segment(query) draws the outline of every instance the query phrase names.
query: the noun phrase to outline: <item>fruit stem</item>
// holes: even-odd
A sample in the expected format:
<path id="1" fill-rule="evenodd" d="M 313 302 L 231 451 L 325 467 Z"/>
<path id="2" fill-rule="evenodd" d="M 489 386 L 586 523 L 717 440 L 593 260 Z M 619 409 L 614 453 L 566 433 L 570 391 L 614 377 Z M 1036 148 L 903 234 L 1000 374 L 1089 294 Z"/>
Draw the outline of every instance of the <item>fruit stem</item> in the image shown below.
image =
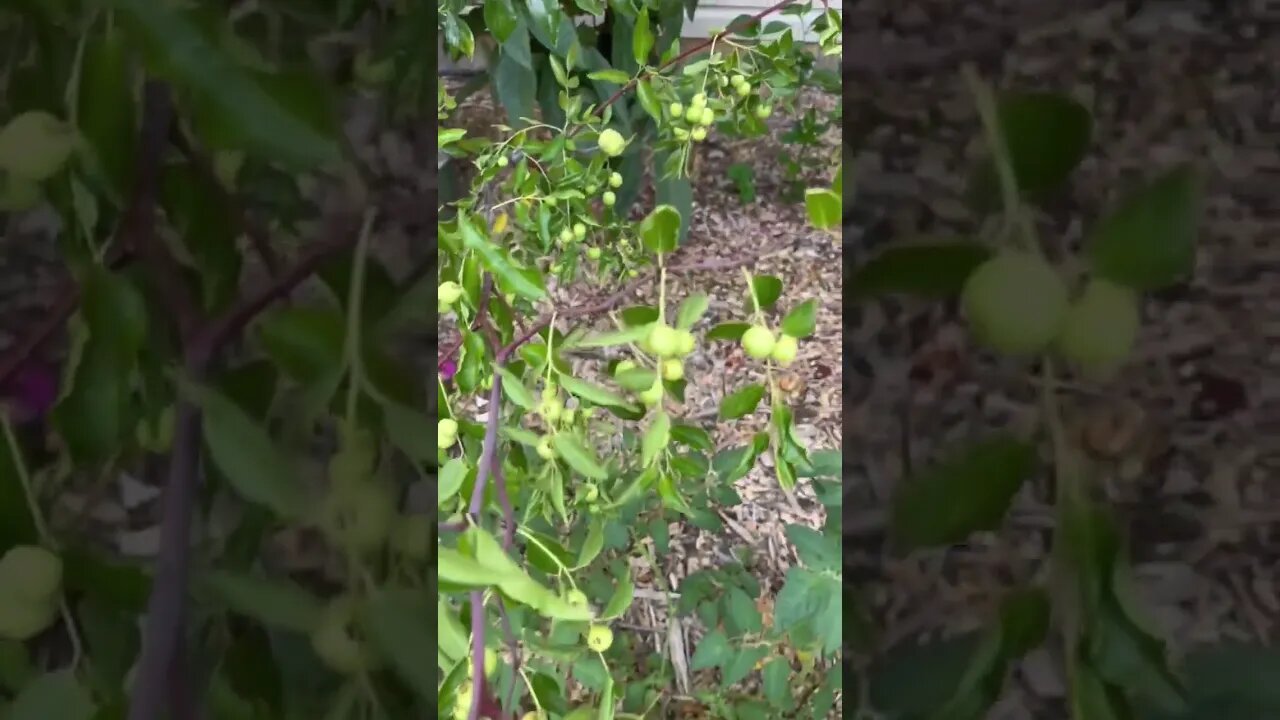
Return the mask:
<path id="1" fill-rule="evenodd" d="M 354 429 L 362 374 L 360 358 L 360 329 L 362 314 L 363 294 L 369 239 L 376 210 L 372 208 L 366 212 L 364 222 L 354 252 L 354 262 L 349 289 L 345 353 L 349 371 L 346 405 L 346 418 L 349 428 Z"/>
<path id="2" fill-rule="evenodd" d="M 1012 163 L 999 121 L 997 101 L 991 88 L 979 75 L 972 64 L 966 63 L 962 69 L 962 74 L 974 98 L 982 123 L 988 146 L 997 170 L 1001 189 L 1006 226 L 1013 225 L 1020 232 L 1015 235 L 1016 240 L 1027 249 L 1041 253 L 1034 226 L 1030 217 L 1021 207 L 1019 191 Z"/>

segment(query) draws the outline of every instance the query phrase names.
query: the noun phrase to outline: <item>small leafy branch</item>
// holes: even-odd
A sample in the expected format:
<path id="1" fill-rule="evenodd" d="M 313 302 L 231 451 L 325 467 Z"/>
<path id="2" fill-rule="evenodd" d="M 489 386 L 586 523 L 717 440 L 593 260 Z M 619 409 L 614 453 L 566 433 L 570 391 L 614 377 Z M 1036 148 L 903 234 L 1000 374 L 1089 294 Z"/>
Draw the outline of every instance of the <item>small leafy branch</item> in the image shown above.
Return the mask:
<path id="1" fill-rule="evenodd" d="M 468 137 L 461 129 L 441 129 L 440 148 L 473 161 L 478 171 L 471 190 L 441 226 L 438 310 L 452 316 L 458 337 L 441 351 L 438 388 L 441 537 L 439 544 L 440 714 L 470 720 L 524 710 L 524 719 L 644 717 L 681 699 L 689 678 L 674 678 L 664 656 L 655 668 L 632 638 L 613 631 L 635 597 L 631 561 L 642 553 L 658 581 L 660 564 L 634 528 L 647 528 L 657 542 L 674 519 L 717 530 L 712 507 L 737 500 L 731 486 L 771 450 L 780 486 L 792 492 L 801 476 L 836 474 L 799 442 L 776 372 L 796 359 L 799 341 L 815 331 L 816 302 L 798 303 L 771 323 L 784 283 L 745 270 L 753 255 L 681 267 L 667 259 L 688 234 L 693 207 L 687 169 L 692 149 L 711 132 L 760 132 L 774 107 L 793 96 L 802 53 L 789 26 L 763 24 L 773 12 L 804 13 L 809 6 L 782 2 L 678 53 L 678 21 L 653 6 L 612 16 L 615 68 L 564 22 L 494 2 L 484 4 L 485 21 L 500 49 L 491 61 L 495 90 L 514 122 L 497 141 Z M 738 589 L 696 654 L 698 670 L 717 668 L 727 689 L 762 668 L 768 702 L 699 693 L 704 707 L 746 717 L 805 711 L 825 715 L 838 693 L 839 575 L 834 536 L 793 528 L 808 567 L 794 569 L 770 628 L 752 605 L 761 588 Z M 719 323 L 705 339 L 739 342 L 764 377 L 724 397 L 718 419 L 729 422 L 753 413 L 769 396 L 769 431 L 757 433 L 747 446 L 717 451 L 707 430 L 675 415 L 687 387 L 685 359 L 698 347 L 697 326 L 710 305 L 703 292 L 672 300 L 667 279 L 678 272 L 741 269 L 745 284 L 743 321 Z M 583 279 L 629 282 L 622 291 L 572 307 L 547 307 L 546 275 L 568 284 Z M 647 146 L 654 154 L 658 205 L 638 222 L 626 211 L 640 194 Z M 460 56 L 471 54 L 464 18 L 442 15 L 442 30 Z M 817 22 L 823 49 L 839 52 L 839 15 L 825 11 Z M 537 120 L 521 93 L 548 78 L 554 89 Z M 786 642 L 798 648 L 804 695 L 795 697 L 792 662 L 777 654 Z M 655 304 L 615 309 L 639 287 L 653 287 Z M 630 72 L 617 65 L 621 26 L 627 27 Z M 541 42 L 546 74 L 535 72 L 530 36 Z M 442 88 L 437 110 L 447 120 L 457 105 Z M 600 359 L 601 384 L 574 359 Z M 583 321 L 609 317 L 614 329 L 595 333 Z M 838 510 L 839 494 L 828 489 L 825 502 Z"/>
<path id="2" fill-rule="evenodd" d="M 1042 437 L 1049 448 L 1057 523 L 1048 582 L 1012 588 L 987 629 L 923 647 L 898 646 L 872 665 L 869 683 L 875 710 L 895 718 L 981 718 L 999 698 L 1011 665 L 1055 635 L 1068 682 L 1067 703 L 1074 718 L 1122 718 L 1149 711 L 1171 719 L 1214 716 L 1224 702 L 1265 716 L 1267 705 L 1251 693 L 1188 682 L 1208 656 L 1239 664 L 1251 650 L 1215 648 L 1191 654 L 1182 673 L 1175 668 L 1136 598 L 1122 530 L 1106 505 L 1095 468 L 1067 430 L 1071 425 L 1058 399 L 1058 373 L 1067 368 L 1085 382 L 1113 381 L 1131 354 L 1139 333 L 1141 294 L 1184 282 L 1193 271 L 1201 192 L 1200 173 L 1189 164 L 1163 170 L 1142 187 L 1127 194 L 1095 223 L 1083 246 L 1084 276 L 1069 277 L 1048 258 L 1038 235 L 1034 204 L 1060 188 L 1088 150 L 1093 122 L 1087 109 L 1070 97 L 1044 92 L 1009 91 L 997 95 L 969 67 L 963 72 L 981 117 L 988 152 L 970 176 L 968 199 L 976 212 L 989 217 L 981 241 L 905 242 L 874 257 L 849 280 L 854 294 L 864 299 L 892 293 L 935 298 L 957 296 L 976 341 L 1001 355 L 1039 364 Z M 904 481 L 894 501 L 891 528 L 897 543 L 906 550 L 962 543 L 975 532 L 998 530 L 1011 502 L 1038 465 L 1037 438 L 997 434 L 955 451 Z M 926 673 L 936 681 L 923 688 L 915 679 Z"/>

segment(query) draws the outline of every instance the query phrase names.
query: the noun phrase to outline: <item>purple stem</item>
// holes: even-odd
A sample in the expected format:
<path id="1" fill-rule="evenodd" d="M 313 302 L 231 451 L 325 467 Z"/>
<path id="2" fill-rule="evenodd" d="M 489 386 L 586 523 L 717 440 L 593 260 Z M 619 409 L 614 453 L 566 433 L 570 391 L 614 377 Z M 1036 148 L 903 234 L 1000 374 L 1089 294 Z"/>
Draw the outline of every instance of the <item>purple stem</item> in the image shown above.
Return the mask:
<path id="1" fill-rule="evenodd" d="M 479 714 L 485 690 L 484 686 L 485 676 L 484 669 L 485 631 L 486 633 L 483 591 L 476 590 L 470 593 L 471 609 L 471 627 L 473 639 L 472 654 L 472 667 L 474 671 L 472 679 L 472 704 L 468 714 L 468 720 L 479 720 Z M 477 486 L 482 487 L 478 480 Z"/>

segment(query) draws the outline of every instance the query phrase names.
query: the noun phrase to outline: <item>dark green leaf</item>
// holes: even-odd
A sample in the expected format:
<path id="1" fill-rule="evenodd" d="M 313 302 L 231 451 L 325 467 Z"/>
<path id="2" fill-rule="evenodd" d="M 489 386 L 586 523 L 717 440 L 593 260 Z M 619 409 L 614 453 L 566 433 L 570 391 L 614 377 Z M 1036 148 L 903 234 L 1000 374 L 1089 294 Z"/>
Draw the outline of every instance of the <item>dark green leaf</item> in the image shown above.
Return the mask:
<path id="1" fill-rule="evenodd" d="M 1048 631 L 1051 607 L 1049 597 L 1042 588 L 1024 588 L 1013 592 L 1003 600 L 1000 611 L 1002 630 L 1003 653 L 1008 658 L 1022 657 L 1045 641 Z"/>
<path id="2" fill-rule="evenodd" d="M 102 32 L 91 32 L 84 47 L 80 71 L 76 119 L 81 133 L 92 151 L 98 171 L 102 173 L 115 202 L 121 205 L 131 188 L 134 153 L 137 137 L 132 69 L 124 39 L 118 29 L 108 24 Z"/>
<path id="3" fill-rule="evenodd" d="M 722 686 L 728 687 L 744 679 L 754 669 L 755 665 L 769 653 L 769 647 L 758 645 L 747 645 L 736 651 L 728 661 L 724 663 L 722 678 Z"/>
<path id="4" fill-rule="evenodd" d="M 762 621 L 761 614 L 752 598 L 740 587 L 734 586 L 728 589 L 725 599 L 726 624 L 732 626 L 735 638 L 744 634 L 752 634 L 762 632 Z"/>
<path id="5" fill-rule="evenodd" d="M 252 574 L 222 570 L 211 571 L 205 579 L 207 585 L 232 611 L 252 618 L 269 627 L 289 630 L 300 633 L 309 633 L 318 625 L 323 609 L 321 601 L 296 583 L 283 579 L 274 579 Z"/>
<path id="6" fill-rule="evenodd" d="M 1274 681 L 1280 674 L 1280 650 L 1256 644 L 1227 641 L 1220 644 L 1195 648 L 1187 656 L 1184 663 L 1186 677 L 1193 679 L 1187 689 L 1197 707 L 1228 704 L 1232 700 L 1245 702 L 1259 709 L 1256 718 L 1280 713 L 1280 685 Z M 1211 716 L 1202 713 L 1198 718 Z"/>
<path id="7" fill-rule="evenodd" d="M 720 404 L 719 417 L 723 420 L 730 420 L 737 419 L 754 412 L 765 392 L 765 387 L 757 382 L 744 387 L 725 397 Z"/>
<path id="8" fill-rule="evenodd" d="M 816 325 L 816 316 L 817 304 L 816 300 L 809 300 L 792 309 L 784 318 L 781 324 L 782 332 L 792 337 L 803 338 L 810 336 L 814 332 Z"/>
<path id="9" fill-rule="evenodd" d="M 234 403 L 215 390 L 185 382 L 182 391 L 204 411 L 204 437 L 213 461 L 240 495 L 247 500 L 270 509 L 280 518 L 294 518 L 304 516 L 310 505 L 296 477 L 293 462 L 274 445 L 268 432 Z"/>
<path id="10" fill-rule="evenodd" d="M 121 366 L 131 367 L 146 338 L 147 328 L 147 314 L 145 302 L 141 294 L 128 279 L 101 266 L 94 266 L 85 276 L 83 282 L 83 312 L 90 336 L 97 350 L 107 349 Z"/>
<path id="11" fill-rule="evenodd" d="M 518 24 L 519 19 L 510 0 L 485 0 L 483 14 L 485 26 L 493 35 L 499 43 L 504 43 Z"/>
<path id="12" fill-rule="evenodd" d="M 636 90 L 639 101 L 646 113 L 656 122 L 662 122 L 662 111 L 660 103 L 652 88 L 650 81 L 646 78 L 639 81 L 636 85 Z"/>
<path id="13" fill-rule="evenodd" d="M 508 50 L 499 54 L 492 71 L 494 88 L 499 102 L 506 111 L 508 124 L 518 127 L 525 125 L 522 118 L 533 117 L 535 100 L 539 89 L 539 82 L 533 70 L 522 62 L 518 51 L 514 52 Z M 516 42 L 523 30 L 518 28 L 505 47 L 513 45 L 519 46 Z M 526 34 L 523 38 L 523 46 L 527 47 L 528 39 Z"/>
<path id="14" fill-rule="evenodd" d="M 894 718 L 923 718 L 943 707 L 953 697 L 983 638 L 979 632 L 970 632 L 956 637 L 924 644 L 917 643 L 915 638 L 907 638 L 891 648 L 873 663 L 868 674 L 871 706 L 881 713 Z"/>
<path id="15" fill-rule="evenodd" d="M 1136 692 L 1167 712 L 1180 712 L 1186 709 L 1186 694 L 1181 680 L 1169 668 L 1163 644 L 1157 639 L 1147 635 L 1130 621 L 1113 602 L 1104 602 L 1099 616 L 1093 619 L 1088 629 L 1089 657 L 1092 665 L 1104 681 Z"/>
<path id="16" fill-rule="evenodd" d="M 634 59 L 639 66 L 647 65 L 650 52 L 654 44 L 654 37 L 650 27 L 650 21 L 647 8 L 642 8 L 636 17 L 632 37 Z"/>
<path id="17" fill-rule="evenodd" d="M 129 399 L 132 363 L 125 363 L 112 355 L 119 349 L 110 339 L 91 340 L 84 346 L 82 355 L 75 366 L 71 388 L 53 410 L 53 422 L 76 463 L 92 466 L 107 460 L 116 453 L 132 428 L 129 423 Z"/>
<path id="18" fill-rule="evenodd" d="M 788 524 L 785 528 L 785 535 L 796 549 L 802 563 L 806 566 L 816 570 L 838 570 L 841 566 L 842 545 L 839 537 L 830 537 L 804 525 Z"/>
<path id="19" fill-rule="evenodd" d="M 1009 92 L 1002 94 L 998 101 L 997 115 L 1001 133 L 1019 190 L 1025 196 L 1039 198 L 1063 184 L 1088 151 L 1092 132 L 1092 118 L 1087 108 L 1071 98 L 1063 95 L 1043 92 Z M 979 212 L 989 213 L 999 209 L 1002 201 L 999 179 L 994 161 L 988 156 L 976 168 L 969 181 L 968 197 Z"/>
<path id="20" fill-rule="evenodd" d="M 786 659 L 776 656 L 765 665 L 762 676 L 764 693 L 769 702 L 778 708 L 788 708 L 793 700 L 790 683 L 791 667 Z"/>
<path id="21" fill-rule="evenodd" d="M 716 325 L 708 332 L 707 337 L 710 340 L 723 340 L 738 341 L 751 325 L 744 322 L 727 322 Z"/>
<path id="22" fill-rule="evenodd" d="M 713 630 L 704 636 L 697 644 L 690 662 L 690 669 L 695 671 L 719 667 L 731 658 L 733 652 L 722 630 Z"/>
<path id="23" fill-rule="evenodd" d="M 258 327 L 264 349 L 284 374 L 303 385 L 308 385 L 331 375 L 343 362 L 345 319 L 336 309 L 299 306 L 291 306 L 274 311 L 261 320 Z"/>
<path id="24" fill-rule="evenodd" d="M 692 187 L 687 177 L 664 177 L 659 174 L 656 181 L 656 188 L 655 199 L 658 204 L 672 207 L 679 215 L 679 233 L 676 245 L 683 244 L 687 239 L 693 215 L 693 198 Z M 654 153 L 655 162 L 661 156 L 661 153 Z"/>
<path id="25" fill-rule="evenodd" d="M 752 286 L 756 300 L 762 309 L 770 307 L 780 298 L 783 290 L 783 282 L 775 276 L 769 275 L 754 275 L 752 279 Z M 747 297 L 747 303 L 750 308 L 751 298 Z"/>
<path id="26" fill-rule="evenodd" d="M 429 646 L 434 644 L 435 628 L 428 622 L 429 606 L 425 593 L 406 589 L 386 589 L 374 596 L 361 616 L 361 624 L 371 642 L 410 689 L 430 702 L 436 698 L 435 666 L 430 663 Z"/>
<path id="27" fill-rule="evenodd" d="M 557 453 L 578 473 L 592 479 L 599 480 L 605 480 L 608 476 L 592 449 L 587 445 L 573 432 L 560 432 L 553 437 L 552 444 Z"/>
<path id="28" fill-rule="evenodd" d="M 669 205 L 660 205 L 641 221 L 639 232 L 646 247 L 656 253 L 668 253 L 674 250 L 678 245 L 681 220 L 681 215 L 675 208 Z"/>
<path id="29" fill-rule="evenodd" d="M 894 501 L 891 524 L 895 538 L 906 548 L 946 545 L 964 540 L 972 532 L 995 529 L 999 526 L 1014 496 L 1032 469 L 1035 459 L 1035 448 L 1027 443 L 1011 437 L 1001 436 L 979 442 L 908 480 L 900 486 Z"/>
<path id="30" fill-rule="evenodd" d="M 189 94 L 200 111 L 196 116 L 221 139 L 236 138 L 237 145 L 260 155 L 301 169 L 337 160 L 340 154 L 336 136 L 324 133 L 287 98 L 281 97 L 281 84 L 268 88 L 260 77 L 240 66 L 211 39 L 192 14 L 169 6 L 158 7 L 146 0 L 109 0 L 131 36 L 133 46 L 140 49 L 151 71 L 158 76 L 170 80 Z M 290 82 L 289 87 L 301 88 Z"/>
<path id="31" fill-rule="evenodd" d="M 841 646 L 843 617 L 842 608 L 843 597 L 840 579 L 831 575 L 817 572 L 801 567 L 792 567 L 787 571 L 784 584 L 775 601 L 774 627 L 778 630 L 809 635 L 819 641 L 822 651 L 828 654 L 835 652 Z"/>
<path id="32" fill-rule="evenodd" d="M 709 297 L 704 293 L 696 293 L 684 299 L 678 308 L 676 326 L 681 329 L 689 329 L 699 320 L 709 307 Z"/>
<path id="33" fill-rule="evenodd" d="M 893 294 L 907 294 L 930 298 L 944 298 L 958 294 L 972 271 L 991 256 L 991 250 L 983 244 L 963 242 L 943 242 L 937 243 L 904 245 L 887 249 L 855 271 L 848 282 L 855 298 L 863 299 Z"/>
<path id="34" fill-rule="evenodd" d="M 1148 185 L 1124 198 L 1094 229 L 1086 244 L 1086 253 L 1095 273 L 1099 276 L 1138 290 L 1156 290 L 1179 282 L 1191 273 L 1195 260 L 1195 243 L 1202 206 L 1202 181 L 1199 172 L 1192 165 L 1181 165 L 1159 176 Z"/>

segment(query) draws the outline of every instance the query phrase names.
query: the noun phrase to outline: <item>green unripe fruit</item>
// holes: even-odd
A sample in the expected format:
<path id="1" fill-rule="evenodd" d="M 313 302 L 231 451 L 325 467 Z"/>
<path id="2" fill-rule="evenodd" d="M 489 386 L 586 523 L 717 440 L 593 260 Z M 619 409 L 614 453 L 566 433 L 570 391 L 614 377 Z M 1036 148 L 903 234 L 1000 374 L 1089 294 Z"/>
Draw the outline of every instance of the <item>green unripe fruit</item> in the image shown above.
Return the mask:
<path id="1" fill-rule="evenodd" d="M 591 503 L 596 501 L 599 496 L 599 491 L 597 486 L 592 483 L 588 483 L 583 486 L 582 494 L 584 502 Z"/>
<path id="2" fill-rule="evenodd" d="M 618 362 L 614 367 L 613 374 L 616 376 L 628 370 L 634 369 L 637 365 L 631 359 L 625 359 Z"/>
<path id="3" fill-rule="evenodd" d="M 771 355 L 772 359 L 784 367 L 788 366 L 795 360 L 798 350 L 798 343 L 797 339 L 783 333 L 778 339 L 772 351 Z"/>
<path id="4" fill-rule="evenodd" d="M 450 447 L 456 442 L 458 431 L 458 425 L 456 421 L 450 418 L 439 419 L 438 426 L 438 447 L 443 450 Z"/>
<path id="5" fill-rule="evenodd" d="M 606 651 L 612 645 L 613 639 L 613 634 L 610 628 L 600 625 L 592 625 L 589 629 L 587 637 L 587 645 L 593 651 L 599 653 Z"/>
<path id="6" fill-rule="evenodd" d="M 54 176 L 70 159 L 79 141 L 76 129 L 71 125 L 44 111 L 28 111 L 13 118 L 0 129 L 0 167 L 4 168 L 6 175 L 12 175 L 35 182 L 41 182 Z"/>
<path id="7" fill-rule="evenodd" d="M 587 233 L 587 229 L 584 223 L 575 223 L 573 227 L 573 236 L 580 240 L 585 238 Z"/>
<path id="8" fill-rule="evenodd" d="M 625 148 L 626 142 L 620 133 L 612 129 L 606 129 L 600 133 L 598 140 L 598 145 L 601 151 L 606 155 L 611 157 L 615 157 L 621 154 Z"/>
<path id="9" fill-rule="evenodd" d="M 0 591 L 7 595 L 27 600 L 43 602 L 52 598 L 60 591 L 63 573 L 62 561 L 56 554 L 42 547 L 30 545 L 17 545 L 8 550 L 0 560 Z"/>
<path id="10" fill-rule="evenodd" d="M 549 424 L 554 424 L 559 420 L 564 410 L 564 403 L 559 398 L 553 397 L 543 400 L 539 407 L 538 414 Z"/>
<path id="11" fill-rule="evenodd" d="M 663 361 L 661 370 L 663 379 L 670 381 L 676 381 L 684 378 L 684 367 L 682 362 L 678 359 L 671 358 Z"/>
<path id="12" fill-rule="evenodd" d="M 723 88 L 729 86 L 729 80 L 728 76 L 720 75 L 717 80 L 719 87 Z"/>
<path id="13" fill-rule="evenodd" d="M 741 339 L 741 344 L 746 354 L 755 359 L 763 359 L 770 356 L 775 346 L 775 339 L 773 333 L 766 327 L 758 325 L 749 328 L 743 335 Z"/>
<path id="14" fill-rule="evenodd" d="M 457 283 L 453 281 L 445 281 L 438 286 L 438 302 L 447 305 L 451 305 L 459 299 L 463 293 L 463 288 Z"/>
<path id="15" fill-rule="evenodd" d="M 609 186 L 616 189 L 622 186 L 623 182 L 623 178 L 621 174 L 617 172 L 612 172 L 608 180 Z"/>
<path id="16" fill-rule="evenodd" d="M 336 544 L 363 554 L 379 550 L 388 539 L 397 515 L 395 498 L 391 488 L 382 482 L 373 481 L 344 488 L 336 488 L 330 492 L 326 504 L 327 529 L 331 538 Z"/>
<path id="17" fill-rule="evenodd" d="M 1136 342 L 1140 327 L 1139 297 L 1135 291 L 1102 279 L 1092 279 L 1086 286 L 1081 295 L 1068 310 L 1056 341 L 1057 348 L 1064 358 L 1078 367 L 1084 374 L 1101 379 L 1111 375 L 1129 356 Z"/>
<path id="18" fill-rule="evenodd" d="M 715 112 L 710 108 L 704 108 L 701 114 L 699 121 L 703 126 L 711 126 L 715 121 Z"/>
<path id="19" fill-rule="evenodd" d="M 700 126 L 693 129 L 690 134 L 691 139 L 696 142 L 700 142 L 706 139 L 707 135 L 707 131 L 705 127 Z"/>
<path id="20" fill-rule="evenodd" d="M 499 167 L 507 167 L 509 164 L 509 159 L 505 156 L 498 156 L 497 163 Z"/>
<path id="21" fill-rule="evenodd" d="M 330 603 L 326 608 L 320 622 L 310 635 L 311 644 L 318 657 L 331 669 L 342 675 L 356 675 L 370 668 L 373 659 L 367 648 L 354 636 L 352 627 L 355 615 L 355 603 L 348 598 L 341 598 Z"/>
<path id="22" fill-rule="evenodd" d="M 496 670 L 499 660 L 497 652 L 491 648 L 485 648 L 483 662 L 485 674 L 486 677 L 492 676 Z M 474 667 L 468 654 L 468 660 L 467 673 L 469 678 L 473 676 L 474 672 Z"/>
<path id="23" fill-rule="evenodd" d="M 1032 355 L 1045 349 L 1058 333 L 1068 308 L 1068 294 L 1065 284 L 1052 266 L 1037 254 L 1011 251 L 1001 253 L 980 265 L 966 281 L 961 295 L 962 304 L 976 339 L 997 352 L 1010 356 Z"/>
<path id="24" fill-rule="evenodd" d="M 678 127 L 674 129 L 674 134 L 677 139 L 683 141 L 689 139 L 689 131 L 684 128 Z"/>
<path id="25" fill-rule="evenodd" d="M 664 323 L 659 322 L 654 324 L 647 338 L 648 346 L 651 352 L 660 357 L 670 357 L 675 355 L 678 349 L 679 338 L 675 330 Z"/>
<path id="26" fill-rule="evenodd" d="M 587 596 L 579 590 L 575 589 L 572 589 L 565 594 L 565 599 L 568 604 L 574 607 L 586 607 L 589 601 Z"/>
<path id="27" fill-rule="evenodd" d="M 59 610 L 57 601 L 43 604 L 27 602 L 7 598 L 0 601 L 0 639 L 22 642 L 32 639 L 47 629 L 55 623 Z"/>
<path id="28" fill-rule="evenodd" d="M 668 108 L 670 113 L 673 117 L 681 117 L 684 113 L 684 108 L 682 104 L 678 102 L 672 102 Z"/>
<path id="29" fill-rule="evenodd" d="M 695 348 L 695 339 L 692 333 L 687 330 L 678 330 L 677 354 L 681 356 L 686 356 L 692 353 Z"/>
<path id="30" fill-rule="evenodd" d="M 576 411 L 572 408 L 567 408 L 563 411 L 561 419 L 562 424 L 569 425 L 573 423 L 576 416 Z"/>
<path id="31" fill-rule="evenodd" d="M 549 436 L 543 436 L 536 446 L 536 452 L 543 460 L 552 460 L 555 456 L 555 452 L 551 445 L 551 441 Z"/>
<path id="32" fill-rule="evenodd" d="M 697 123 L 701 120 L 702 114 L 704 107 L 700 106 L 691 106 L 685 113 L 684 117 L 687 122 L 692 124 Z"/>
<path id="33" fill-rule="evenodd" d="M 744 76 L 740 74 L 734 74 L 731 78 L 731 83 L 736 87 L 745 84 L 746 80 Z"/>
<path id="34" fill-rule="evenodd" d="M 540 711 L 530 711 L 522 715 L 520 720 L 547 720 L 546 715 Z"/>
<path id="35" fill-rule="evenodd" d="M 707 101 L 707 97 L 705 93 L 698 93 L 692 98 L 691 103 L 694 107 L 700 108 L 705 107 Z"/>
<path id="36" fill-rule="evenodd" d="M 611 191 L 605 191 L 602 196 L 602 200 L 603 204 L 607 207 L 611 207 L 615 205 L 617 199 L 615 193 Z"/>
<path id="37" fill-rule="evenodd" d="M 587 185 L 584 189 L 586 194 L 590 195 L 594 194 L 598 189 L 598 185 L 593 183 Z"/>
<path id="38" fill-rule="evenodd" d="M 560 231 L 558 238 L 561 244 L 565 244 L 571 241 L 574 237 L 572 230 L 569 228 L 565 228 Z"/>
<path id="39" fill-rule="evenodd" d="M 740 97 L 744 97 L 750 94 L 752 90 L 751 86 L 745 82 L 736 86 L 736 92 Z"/>
<path id="40" fill-rule="evenodd" d="M 397 520 L 392 534 L 391 545 L 394 551 L 406 559 L 413 561 L 426 561 L 428 553 L 427 544 L 430 538 L 430 529 L 428 517 L 424 514 L 416 514 L 401 517 Z"/>
<path id="41" fill-rule="evenodd" d="M 602 253 L 601 249 L 597 247 L 589 247 L 586 252 L 589 259 L 595 260 L 600 258 Z"/>
<path id="42" fill-rule="evenodd" d="M 656 406 L 661 402 L 664 395 L 664 389 L 661 379 L 655 379 L 654 383 L 650 388 L 639 393 L 638 397 L 645 406 Z"/>
<path id="43" fill-rule="evenodd" d="M 764 119 L 770 116 L 772 112 L 771 106 L 764 104 L 757 106 L 755 112 L 756 116 L 761 119 Z"/>

